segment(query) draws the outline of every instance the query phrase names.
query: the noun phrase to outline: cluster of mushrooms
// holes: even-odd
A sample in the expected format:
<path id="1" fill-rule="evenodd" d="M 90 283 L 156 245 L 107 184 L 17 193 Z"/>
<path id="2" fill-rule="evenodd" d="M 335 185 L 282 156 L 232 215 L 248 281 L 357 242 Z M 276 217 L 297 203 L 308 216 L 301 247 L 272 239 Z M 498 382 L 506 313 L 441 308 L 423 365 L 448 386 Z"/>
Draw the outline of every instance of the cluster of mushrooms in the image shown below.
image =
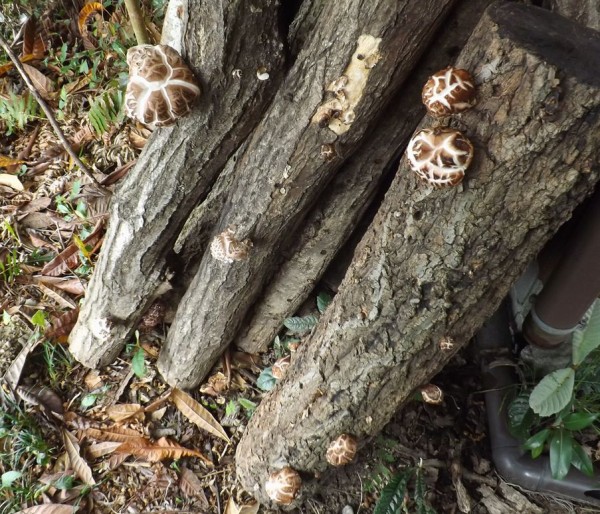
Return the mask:
<path id="1" fill-rule="evenodd" d="M 473 158 L 473 146 L 467 137 L 458 130 L 447 127 L 436 127 L 419 130 L 409 141 L 406 152 L 409 165 L 418 176 L 434 187 L 456 186 L 463 180 L 465 173 Z M 476 101 L 476 91 L 473 78 L 467 70 L 452 67 L 448 67 L 430 76 L 422 91 L 422 100 L 429 114 L 436 119 L 444 118 L 461 112 L 473 106 Z"/>

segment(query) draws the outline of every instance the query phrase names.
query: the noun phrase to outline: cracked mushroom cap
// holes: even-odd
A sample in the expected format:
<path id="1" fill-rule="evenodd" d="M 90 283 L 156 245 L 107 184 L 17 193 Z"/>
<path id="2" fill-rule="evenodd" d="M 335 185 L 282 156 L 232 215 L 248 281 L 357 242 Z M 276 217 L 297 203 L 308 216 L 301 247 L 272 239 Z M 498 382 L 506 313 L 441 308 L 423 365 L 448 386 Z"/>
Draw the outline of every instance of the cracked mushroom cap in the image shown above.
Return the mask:
<path id="1" fill-rule="evenodd" d="M 289 355 L 279 359 L 273 364 L 272 369 L 272 373 L 273 377 L 279 380 L 283 379 L 290 365 L 291 358 Z"/>
<path id="2" fill-rule="evenodd" d="M 437 117 L 443 117 L 461 112 L 469 108 L 474 105 L 476 101 L 474 80 L 467 70 L 450 67 L 448 67 L 432 75 L 426 83 L 422 91 L 422 100 L 430 115 Z"/>
<path id="3" fill-rule="evenodd" d="M 253 247 L 252 242 L 248 239 L 240 242 L 235 236 L 235 231 L 231 228 L 227 228 L 226 230 L 213 238 L 210 247 L 211 255 L 216 259 L 225 263 L 231 263 L 235 261 L 241 261 L 247 259 L 251 248 Z"/>
<path id="4" fill-rule="evenodd" d="M 354 459 L 357 449 L 357 441 L 352 435 L 346 434 L 342 434 L 332 441 L 332 442 L 329 446 L 326 453 L 326 459 L 332 466 L 342 466 L 348 464 Z"/>
<path id="5" fill-rule="evenodd" d="M 125 104 L 128 116 L 141 122 L 152 128 L 170 125 L 190 111 L 195 100 L 199 96 L 200 92 L 196 79 L 192 72 L 177 51 L 166 45 L 139 45 L 129 49 L 127 55 L 130 76 L 126 91 Z"/>
<path id="6" fill-rule="evenodd" d="M 449 128 L 434 128 L 432 129 L 424 129 L 416 133 L 409 142 L 406 153 L 410 167 L 420 177 L 435 187 L 456 186 L 462 181 L 466 170 L 469 166 L 473 157 L 473 147 L 470 141 L 459 131 Z"/>
<path id="7" fill-rule="evenodd" d="M 301 486 L 301 476 L 292 468 L 287 466 L 271 474 L 265 485 L 265 489 L 268 496 L 275 502 L 282 505 L 287 505 L 291 504 L 298 494 Z"/>

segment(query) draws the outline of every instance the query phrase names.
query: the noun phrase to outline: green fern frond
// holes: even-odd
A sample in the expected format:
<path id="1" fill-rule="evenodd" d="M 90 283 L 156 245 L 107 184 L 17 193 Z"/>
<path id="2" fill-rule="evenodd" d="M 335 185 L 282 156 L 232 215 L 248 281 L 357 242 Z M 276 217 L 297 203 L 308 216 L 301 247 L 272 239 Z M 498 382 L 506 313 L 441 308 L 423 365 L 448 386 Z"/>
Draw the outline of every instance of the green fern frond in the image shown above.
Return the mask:
<path id="1" fill-rule="evenodd" d="M 90 102 L 90 109 L 88 114 L 88 118 L 95 132 L 100 135 L 108 131 L 111 125 L 118 123 L 123 119 L 124 92 L 120 90 L 112 90 L 104 93 Z"/>
<path id="2" fill-rule="evenodd" d="M 436 511 L 426 502 L 425 497 L 426 488 L 423 476 L 423 469 L 420 465 L 416 470 L 415 486 L 414 491 L 415 514 L 436 514 Z"/>
<path id="3" fill-rule="evenodd" d="M 408 482 L 413 472 L 412 467 L 396 474 L 381 491 L 379 500 L 374 510 L 374 514 L 399 514 L 405 511 L 404 506 Z"/>

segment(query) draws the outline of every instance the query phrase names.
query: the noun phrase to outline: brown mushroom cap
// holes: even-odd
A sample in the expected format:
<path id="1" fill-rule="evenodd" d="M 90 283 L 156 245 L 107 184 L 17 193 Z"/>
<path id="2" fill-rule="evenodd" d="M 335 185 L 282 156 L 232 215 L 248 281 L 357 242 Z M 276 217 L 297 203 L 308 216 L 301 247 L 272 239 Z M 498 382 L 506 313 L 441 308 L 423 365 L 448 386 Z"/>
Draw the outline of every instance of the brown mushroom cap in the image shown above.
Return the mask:
<path id="1" fill-rule="evenodd" d="M 434 128 L 432 129 L 424 129 L 416 133 L 409 142 L 406 153 L 410 167 L 423 179 L 435 187 L 454 186 L 460 183 L 473 158 L 473 147 L 470 141 L 461 132 L 451 128 Z"/>
<path id="2" fill-rule="evenodd" d="M 166 45 L 139 45 L 128 49 L 127 60 L 130 75 L 125 97 L 125 105 L 128 116 L 150 126 L 151 128 L 170 125 L 190 111 L 193 103 L 200 93 L 200 89 L 192 72 L 177 51 Z"/>
<path id="3" fill-rule="evenodd" d="M 293 468 L 286 466 L 278 471 L 271 473 L 265 485 L 265 489 L 268 496 L 275 502 L 283 505 L 287 505 L 291 504 L 297 495 L 300 489 L 302 481 L 298 473 Z"/>
<path id="4" fill-rule="evenodd" d="M 476 92 L 474 80 L 471 75 L 467 70 L 449 67 L 439 71 L 430 77 L 423 88 L 422 93 L 422 100 L 430 115 L 437 117 L 443 117 L 461 112 L 469 108 L 475 104 L 476 100 L 475 94 Z"/>
<path id="5" fill-rule="evenodd" d="M 272 367 L 272 373 L 273 377 L 279 380 L 283 379 L 290 365 L 290 360 L 291 360 L 290 356 L 286 356 L 277 360 Z"/>
<path id="6" fill-rule="evenodd" d="M 327 450 L 326 455 L 326 459 L 332 466 L 339 466 L 346 465 L 354 459 L 357 449 L 357 441 L 352 435 L 346 434 L 342 434 L 332 441 Z"/>
<path id="7" fill-rule="evenodd" d="M 420 390 L 421 395 L 424 402 L 435 405 L 443 403 L 444 396 L 443 391 L 436 385 L 432 384 L 428 384 L 421 387 Z"/>
<path id="8" fill-rule="evenodd" d="M 229 263 L 236 261 L 241 261 L 247 259 L 251 248 L 253 246 L 251 241 L 247 239 L 243 241 L 236 239 L 234 230 L 232 228 L 228 228 L 214 238 L 211 243 L 210 248 L 211 253 L 214 258 L 222 262 Z"/>

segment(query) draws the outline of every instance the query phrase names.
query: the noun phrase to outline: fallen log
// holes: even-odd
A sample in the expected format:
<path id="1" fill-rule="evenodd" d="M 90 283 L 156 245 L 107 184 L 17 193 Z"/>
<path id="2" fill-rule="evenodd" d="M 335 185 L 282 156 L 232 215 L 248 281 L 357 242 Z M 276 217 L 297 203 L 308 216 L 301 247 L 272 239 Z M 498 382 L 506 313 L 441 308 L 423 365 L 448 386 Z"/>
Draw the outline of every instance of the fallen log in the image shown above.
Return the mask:
<path id="1" fill-rule="evenodd" d="M 549 7 L 554 12 L 596 30 L 600 30 L 600 8 L 597 0 L 549 0 Z"/>
<path id="2" fill-rule="evenodd" d="M 422 86 L 430 75 L 447 66 L 458 49 L 462 47 L 491 0 L 481 1 L 475 4 L 469 0 L 459 2 L 443 25 L 416 69 L 411 74 L 411 79 L 390 102 L 371 133 L 351 158 L 346 161 L 305 221 L 301 230 L 285 253 L 286 260 L 280 266 L 242 327 L 234 342 L 237 347 L 249 353 L 264 352 L 282 327 L 285 319 L 293 315 L 307 299 L 331 262 L 356 228 L 380 185 L 382 177 L 389 171 L 389 165 L 402 151 L 424 112 L 424 108 L 420 100 Z M 402 112 L 402 116 L 388 115 Z"/>
<path id="3" fill-rule="evenodd" d="M 379 0 L 366 3 L 358 0 L 343 0 L 323 4 L 317 20 L 284 83 L 250 139 L 247 150 L 237 163 L 237 170 L 216 233 L 232 228 L 240 241 L 250 238 L 255 245 L 246 261 L 228 264 L 218 261 L 209 253 L 204 255 L 197 273 L 181 301 L 158 362 L 159 369 L 169 384 L 192 388 L 201 381 L 233 338 L 245 315 L 276 266 L 278 249 L 284 246 L 343 161 L 339 156 L 349 156 L 391 96 L 407 77 L 454 0 Z"/>
<path id="4" fill-rule="evenodd" d="M 209 2 L 186 0 L 174 14 L 188 23 L 182 30 L 189 63 L 201 81 L 202 95 L 194 111 L 173 127 L 156 130 L 134 168 L 129 173 L 113 199 L 108 231 L 76 325 L 70 336 L 70 349 L 77 360 L 89 367 L 106 365 L 115 359 L 168 274 L 168 259 L 180 230 L 196 204 L 203 199 L 226 162 L 258 122 L 264 109 L 270 102 L 284 73 L 283 42 L 278 23 L 278 4 L 277 0 L 235 1 L 216 0 Z M 260 80 L 257 75 L 267 71 L 269 80 Z"/>
<path id="5" fill-rule="evenodd" d="M 270 472 L 288 465 L 302 473 L 305 492 L 311 489 L 310 475 L 324 470 L 327 445 L 341 433 L 350 433 L 362 439 L 379 431 L 416 388 L 428 382 L 469 339 L 493 312 L 526 265 L 594 187 L 599 177 L 600 148 L 596 138 L 600 125 L 600 35 L 545 10 L 513 3 L 498 3 L 488 9 L 461 54 L 456 65 L 474 71 L 479 86 L 478 105 L 457 117 L 451 124 L 461 127 L 475 145 L 476 157 L 463 185 L 452 189 L 431 189 L 416 179 L 404 159 L 376 217 L 359 246 L 338 293 L 313 333 L 294 355 L 285 379 L 266 397 L 252 417 L 236 453 L 237 474 L 243 486 L 263 503 L 269 501 L 263 486 Z"/>

